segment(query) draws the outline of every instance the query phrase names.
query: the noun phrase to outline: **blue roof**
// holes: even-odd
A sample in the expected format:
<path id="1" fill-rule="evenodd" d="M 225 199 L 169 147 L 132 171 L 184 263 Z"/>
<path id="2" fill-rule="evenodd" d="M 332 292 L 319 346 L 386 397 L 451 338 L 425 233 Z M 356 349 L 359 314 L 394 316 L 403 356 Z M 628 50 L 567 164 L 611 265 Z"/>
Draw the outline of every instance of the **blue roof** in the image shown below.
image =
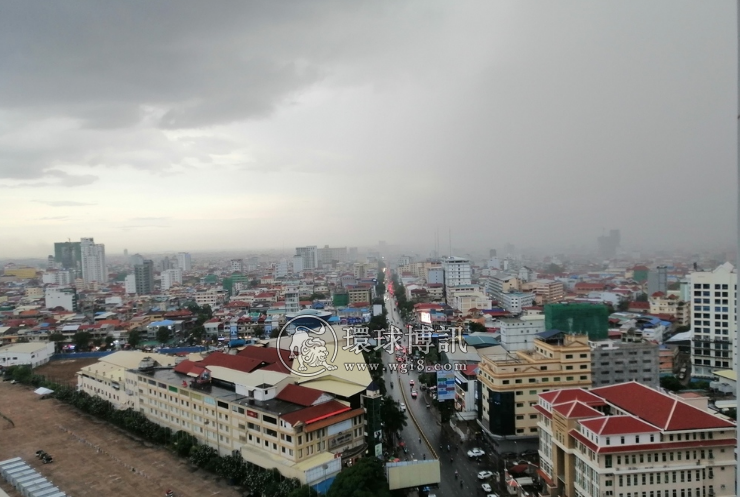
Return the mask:
<path id="1" fill-rule="evenodd" d="M 175 322 L 170 320 L 162 320 L 164 321 L 153 322 L 148 325 L 151 326 L 170 326 L 174 324 L 175 324 Z"/>
<path id="2" fill-rule="evenodd" d="M 539 337 L 545 339 L 550 338 L 559 334 L 564 333 L 560 330 L 554 329 L 550 330 L 547 330 L 536 335 Z"/>

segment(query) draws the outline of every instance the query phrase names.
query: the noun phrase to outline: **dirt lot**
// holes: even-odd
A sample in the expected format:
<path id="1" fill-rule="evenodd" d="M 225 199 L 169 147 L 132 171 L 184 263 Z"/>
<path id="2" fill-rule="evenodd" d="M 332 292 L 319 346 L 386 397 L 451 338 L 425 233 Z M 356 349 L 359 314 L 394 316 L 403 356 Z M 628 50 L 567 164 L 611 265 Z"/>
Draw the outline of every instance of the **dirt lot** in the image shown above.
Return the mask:
<path id="1" fill-rule="evenodd" d="M 0 382 L 0 413 L 11 420 L 12 424 L 0 417 L 0 461 L 16 457 L 21 457 L 68 495 L 76 497 L 88 495 L 97 497 L 110 495 L 138 497 L 162 497 L 170 487 L 177 496 L 190 496 L 195 497 L 217 495 L 236 497 L 240 495 L 237 489 L 217 480 L 214 476 L 199 470 L 195 471 L 183 460 L 163 449 L 141 441 L 121 430 L 77 411 L 73 408 L 54 399 L 41 400 L 29 387 Z M 43 465 L 35 456 L 35 451 L 41 449 L 53 455 L 53 464 Z M 20 495 L 0 478 L 0 486 L 12 496 Z"/>
<path id="2" fill-rule="evenodd" d="M 48 379 L 60 384 L 77 385 L 76 373 L 82 368 L 97 363 L 98 359 L 94 358 L 92 359 L 60 360 L 52 361 L 35 369 L 34 373 L 47 376 Z"/>

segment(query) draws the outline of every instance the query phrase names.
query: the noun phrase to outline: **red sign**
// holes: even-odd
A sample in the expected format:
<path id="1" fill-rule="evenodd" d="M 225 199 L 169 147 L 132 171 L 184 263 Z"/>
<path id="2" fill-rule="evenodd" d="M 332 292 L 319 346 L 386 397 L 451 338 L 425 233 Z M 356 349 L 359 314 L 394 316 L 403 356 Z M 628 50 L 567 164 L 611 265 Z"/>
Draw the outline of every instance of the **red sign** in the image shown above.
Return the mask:
<path id="1" fill-rule="evenodd" d="M 258 418 L 258 413 L 254 411 L 248 410 L 247 411 L 247 416 L 254 418 Z"/>

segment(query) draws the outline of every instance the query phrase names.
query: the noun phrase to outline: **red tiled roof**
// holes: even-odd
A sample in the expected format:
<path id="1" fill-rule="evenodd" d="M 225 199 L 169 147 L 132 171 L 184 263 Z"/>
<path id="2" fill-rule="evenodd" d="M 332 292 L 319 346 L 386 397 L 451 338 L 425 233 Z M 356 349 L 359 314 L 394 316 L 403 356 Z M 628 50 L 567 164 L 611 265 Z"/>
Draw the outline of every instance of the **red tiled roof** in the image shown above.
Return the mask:
<path id="1" fill-rule="evenodd" d="M 597 419 L 581 420 L 580 424 L 599 435 L 637 434 L 642 433 L 653 433 L 658 431 L 655 427 L 639 419 L 632 416 L 618 416 L 608 416 Z"/>
<path id="2" fill-rule="evenodd" d="M 633 381 L 626 383 L 601 387 L 592 390 L 591 393 L 598 395 L 623 410 L 666 431 L 703 429 L 714 428 L 734 428 L 735 425 L 689 404 Z"/>
<path id="3" fill-rule="evenodd" d="M 582 434 L 576 430 L 571 430 L 568 434 L 595 452 L 601 454 L 631 452 L 667 450 L 675 450 L 695 448 L 718 447 L 726 446 L 732 448 L 735 444 L 735 438 L 725 439 L 702 440 L 690 441 L 636 444 L 638 445 L 598 446 Z"/>
<path id="4" fill-rule="evenodd" d="M 629 307 L 627 308 L 634 309 L 649 309 L 651 305 L 647 302 L 641 302 L 635 301 L 629 303 Z"/>
<path id="5" fill-rule="evenodd" d="M 260 367 L 264 362 L 253 358 L 236 355 L 231 355 L 220 352 L 213 352 L 198 363 L 204 366 L 219 366 L 243 372 L 250 373 Z"/>
<path id="6" fill-rule="evenodd" d="M 655 292 L 650 296 L 655 297 L 661 297 L 665 296 L 665 293 L 660 291 L 656 291 L 658 292 Z"/>
<path id="7" fill-rule="evenodd" d="M 255 359 L 271 364 L 280 363 L 280 359 L 278 357 L 278 351 L 286 364 L 291 365 L 293 360 L 290 357 L 290 352 L 286 350 L 270 347 L 248 346 L 237 353 L 237 356 L 243 356 Z"/>
<path id="8" fill-rule="evenodd" d="M 546 392 L 540 395 L 541 398 L 554 406 L 559 404 L 576 400 L 590 406 L 600 406 L 606 404 L 603 399 L 585 390 L 578 388 L 572 389 L 565 389 Z"/>
<path id="9" fill-rule="evenodd" d="M 277 399 L 307 407 L 312 405 L 323 395 L 322 391 L 293 384 L 289 384 L 277 395 Z"/>
<path id="10" fill-rule="evenodd" d="M 315 406 L 308 407 L 282 416 L 285 421 L 292 425 L 296 425 L 299 421 L 307 425 L 350 410 L 351 408 L 335 400 L 332 400 Z"/>
<path id="11" fill-rule="evenodd" d="M 192 376 L 199 376 L 206 368 L 202 366 L 195 362 L 189 360 L 185 360 L 175 366 L 174 371 L 177 373 L 184 374 Z"/>
<path id="12" fill-rule="evenodd" d="M 602 413 L 579 401 L 573 401 L 560 404 L 554 406 L 553 409 L 567 418 L 582 418 L 598 416 L 603 416 L 603 413 Z"/>
<path id="13" fill-rule="evenodd" d="M 291 370 L 283 365 L 280 361 L 278 361 L 262 368 L 261 369 L 261 370 L 278 372 L 286 374 L 291 374 Z M 290 362 L 287 363 L 290 364 Z"/>

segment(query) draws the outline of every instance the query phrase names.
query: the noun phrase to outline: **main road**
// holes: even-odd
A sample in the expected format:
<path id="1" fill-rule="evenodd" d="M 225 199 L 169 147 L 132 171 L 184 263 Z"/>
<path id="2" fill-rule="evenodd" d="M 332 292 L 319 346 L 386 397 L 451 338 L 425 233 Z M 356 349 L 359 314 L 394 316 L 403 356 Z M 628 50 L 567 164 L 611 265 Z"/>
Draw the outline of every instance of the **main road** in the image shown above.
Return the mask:
<path id="1" fill-rule="evenodd" d="M 482 481 L 478 480 L 477 473 L 483 470 L 494 470 L 487 462 L 476 463 L 465 455 L 474 444 L 463 445 L 458 438 L 452 439 L 443 433 L 438 412 L 431 406 L 432 402 L 426 391 L 418 390 L 420 371 L 410 370 L 405 374 L 387 370 L 385 379 L 389 395 L 397 401 L 405 403 L 409 412 L 407 426 L 401 434 L 409 452 L 407 457 L 422 460 L 425 455 L 427 459 L 437 456 L 440 460 L 441 479 L 439 492 L 431 492 L 441 496 L 462 495 L 477 495 L 482 493 L 481 487 Z M 405 331 L 405 326 L 400 316 L 393 295 L 386 293 L 385 301 L 387 312 L 388 326 L 394 326 Z M 412 400 L 410 382 L 413 378 L 420 395 Z M 404 347 L 408 347 L 408 337 L 405 333 L 401 340 Z M 495 481 L 489 479 L 488 481 L 495 490 L 497 486 Z M 390 356 L 385 362 L 395 361 L 395 356 Z M 461 495 L 461 482 L 464 490 Z M 390 389 L 391 381 L 395 387 Z M 455 471 L 459 473 L 455 480 Z"/>

